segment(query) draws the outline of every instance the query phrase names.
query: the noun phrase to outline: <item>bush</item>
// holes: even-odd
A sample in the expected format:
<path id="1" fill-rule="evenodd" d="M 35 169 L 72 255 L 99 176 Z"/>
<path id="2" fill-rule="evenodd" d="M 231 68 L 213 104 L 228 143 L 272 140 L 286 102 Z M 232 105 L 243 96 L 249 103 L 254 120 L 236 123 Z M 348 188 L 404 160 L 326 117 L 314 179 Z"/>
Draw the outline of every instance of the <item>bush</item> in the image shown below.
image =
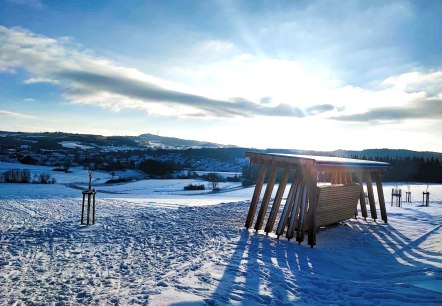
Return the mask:
<path id="1" fill-rule="evenodd" d="M 30 171 L 27 169 L 9 169 L 3 173 L 1 177 L 1 181 L 8 183 L 30 183 L 31 179 Z"/>
<path id="2" fill-rule="evenodd" d="M 121 183 L 126 182 L 130 182 L 135 180 L 132 178 L 118 178 L 116 179 L 111 179 L 106 181 L 105 184 Z"/>
<path id="3" fill-rule="evenodd" d="M 255 184 L 255 181 L 251 179 L 243 179 L 242 181 L 242 185 L 243 187 L 247 187 L 251 186 Z"/>
<path id="4" fill-rule="evenodd" d="M 3 173 L 0 177 L 0 182 L 11 183 L 31 183 L 31 175 L 29 169 L 10 169 Z M 57 180 L 54 178 L 50 176 L 52 175 L 45 173 L 41 173 L 43 174 L 37 175 L 35 173 L 32 183 L 47 184 L 54 184 Z"/>
<path id="5" fill-rule="evenodd" d="M 199 185 L 196 185 L 191 184 L 184 186 L 184 190 L 205 190 L 205 186 L 203 184 Z"/>
<path id="6" fill-rule="evenodd" d="M 241 180 L 242 179 L 238 176 L 236 175 L 232 177 L 227 177 L 226 180 L 228 182 L 240 182 Z"/>
<path id="7" fill-rule="evenodd" d="M 56 181 L 56 179 L 52 177 L 50 176 L 52 175 L 45 173 L 41 173 L 43 174 L 37 175 L 35 177 L 33 183 L 44 184 L 54 184 Z"/>
<path id="8" fill-rule="evenodd" d="M 20 162 L 20 163 L 24 164 L 35 165 L 38 163 L 38 160 L 34 158 L 29 155 L 28 155 L 24 157 L 19 160 Z"/>

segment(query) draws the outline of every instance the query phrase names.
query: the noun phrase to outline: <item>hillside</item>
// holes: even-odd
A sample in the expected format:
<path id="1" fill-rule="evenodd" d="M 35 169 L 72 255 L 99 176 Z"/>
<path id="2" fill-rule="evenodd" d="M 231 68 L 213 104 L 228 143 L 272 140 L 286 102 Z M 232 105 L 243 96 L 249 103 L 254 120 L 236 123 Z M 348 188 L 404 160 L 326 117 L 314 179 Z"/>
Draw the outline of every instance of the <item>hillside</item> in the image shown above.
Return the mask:
<path id="1" fill-rule="evenodd" d="M 133 169 L 147 171 L 144 166 L 151 167 L 152 162 L 145 163 L 149 160 L 155 160 L 157 169 L 169 169 L 166 174 L 183 170 L 200 171 L 212 171 L 241 172 L 250 164 L 244 156 L 246 151 L 275 152 L 281 153 L 348 157 L 379 160 L 391 163 L 393 167 L 385 178 L 391 181 L 399 181 L 442 182 L 441 165 L 442 153 L 434 152 L 421 152 L 402 149 L 368 149 L 360 151 L 349 150 L 319 151 L 276 149 L 268 149 L 264 150 L 227 146 L 209 142 L 191 140 L 147 134 L 136 136 L 109 136 L 63 133 L 38 133 L 0 132 L 0 160 L 5 162 L 43 165 L 60 167 L 79 166 L 110 171 Z M 158 173 L 152 170 L 151 174 Z"/>

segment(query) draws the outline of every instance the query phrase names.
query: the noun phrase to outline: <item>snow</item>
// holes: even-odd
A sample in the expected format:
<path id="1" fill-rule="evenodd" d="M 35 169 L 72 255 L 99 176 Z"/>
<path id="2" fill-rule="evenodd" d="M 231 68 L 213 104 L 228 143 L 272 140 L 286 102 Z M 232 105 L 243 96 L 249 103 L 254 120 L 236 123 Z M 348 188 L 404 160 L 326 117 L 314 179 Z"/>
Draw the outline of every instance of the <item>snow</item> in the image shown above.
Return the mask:
<path id="1" fill-rule="evenodd" d="M 106 185 L 102 183 L 112 176 L 104 172 L 94 173 L 94 178 L 99 178 L 93 185 L 97 190 L 97 224 L 88 227 L 80 225 L 81 191 L 87 184 L 87 170 L 75 167 L 72 173 L 53 173 L 57 180 L 55 185 L 21 184 L 0 184 L 0 304 L 53 304 L 212 305 L 441 305 L 442 298 L 442 185 L 429 185 L 430 207 L 422 206 L 422 194 L 427 184 L 410 184 L 413 202 L 397 207 L 390 207 L 391 189 L 399 184 L 385 184 L 384 189 L 389 220 L 388 224 L 359 218 L 319 231 L 315 248 L 292 241 L 243 228 L 254 187 L 241 188 L 239 183 L 222 183 L 220 192 L 202 191 L 183 191 L 183 186 L 192 183 L 203 183 L 197 180 L 141 180 L 124 184 Z M 34 173 L 51 173 L 51 168 L 24 165 Z M 10 166 L 1 162 L 0 171 Z M 405 194 L 406 183 L 400 186 Z"/>

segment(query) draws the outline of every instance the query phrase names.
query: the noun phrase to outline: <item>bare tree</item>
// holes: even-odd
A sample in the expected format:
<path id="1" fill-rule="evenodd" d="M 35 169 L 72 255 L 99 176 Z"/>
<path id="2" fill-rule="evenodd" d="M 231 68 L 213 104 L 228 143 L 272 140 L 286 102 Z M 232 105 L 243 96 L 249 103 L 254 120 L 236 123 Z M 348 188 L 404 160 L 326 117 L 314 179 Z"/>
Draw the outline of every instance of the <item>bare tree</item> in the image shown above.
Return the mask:
<path id="1" fill-rule="evenodd" d="M 209 173 L 208 175 L 207 173 L 206 180 L 209 181 L 211 184 L 211 188 L 214 192 L 215 191 L 219 190 L 218 183 L 222 181 L 222 177 L 215 173 Z"/>

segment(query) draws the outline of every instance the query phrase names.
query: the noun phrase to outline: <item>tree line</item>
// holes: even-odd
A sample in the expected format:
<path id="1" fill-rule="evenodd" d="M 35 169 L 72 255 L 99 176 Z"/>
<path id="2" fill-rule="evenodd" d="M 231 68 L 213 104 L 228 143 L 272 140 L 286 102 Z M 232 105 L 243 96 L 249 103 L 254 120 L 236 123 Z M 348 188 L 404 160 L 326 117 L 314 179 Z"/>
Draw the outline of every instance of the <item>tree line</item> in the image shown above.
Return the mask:
<path id="1" fill-rule="evenodd" d="M 442 183 L 442 165 L 438 158 L 433 158 L 435 157 L 425 159 L 421 157 L 378 157 L 368 158 L 364 155 L 361 159 L 391 163 L 392 168 L 382 176 L 384 181 L 401 182 L 413 182 L 436 183 Z M 355 158 L 359 158 L 356 155 Z"/>

